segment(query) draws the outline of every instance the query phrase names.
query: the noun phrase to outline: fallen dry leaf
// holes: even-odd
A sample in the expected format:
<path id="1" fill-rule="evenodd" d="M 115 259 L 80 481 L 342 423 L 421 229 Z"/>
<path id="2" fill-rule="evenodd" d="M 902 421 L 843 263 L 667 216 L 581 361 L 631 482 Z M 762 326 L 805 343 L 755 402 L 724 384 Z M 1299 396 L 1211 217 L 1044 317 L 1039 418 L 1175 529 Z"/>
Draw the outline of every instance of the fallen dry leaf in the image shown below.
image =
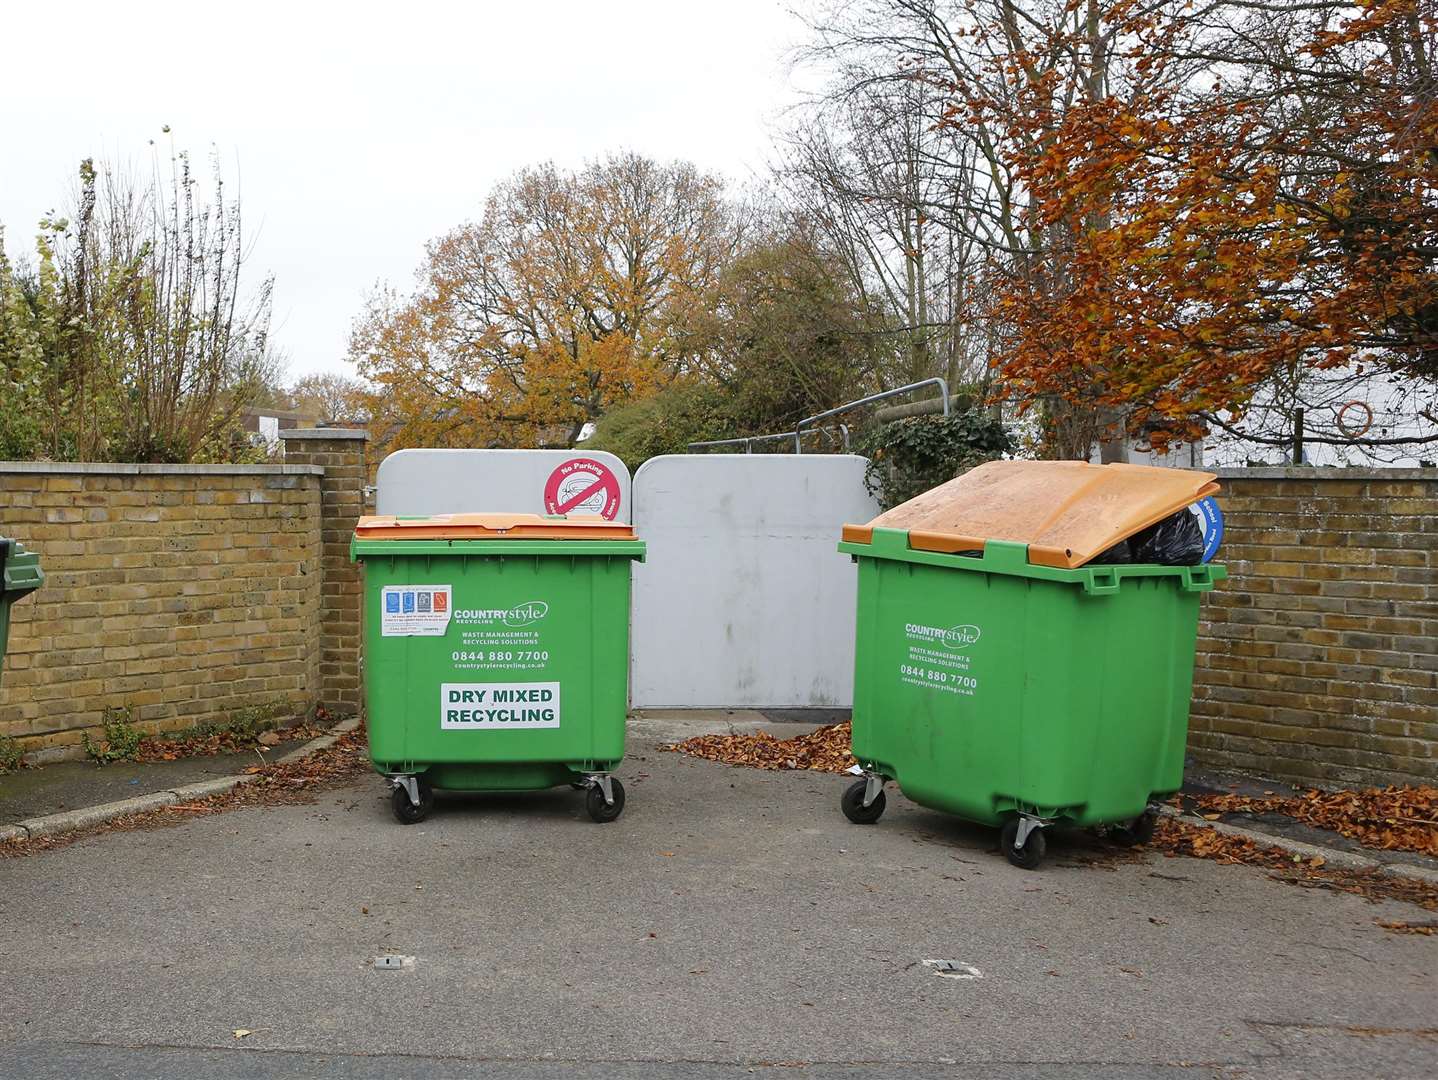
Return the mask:
<path id="1" fill-rule="evenodd" d="M 237 1039 L 243 1038 L 252 1034 L 252 1031 L 248 1029 L 233 1029 L 233 1037 Z"/>
<path id="2" fill-rule="evenodd" d="M 307 724 L 250 734 L 240 731 L 222 731 L 205 734 L 197 732 L 150 736 L 140 740 L 135 759 L 140 762 L 159 761 L 171 761 L 183 758 L 239 753 L 257 746 L 273 746 L 286 739 L 310 739 L 326 733 L 322 728 Z"/>
<path id="3" fill-rule="evenodd" d="M 763 732 L 750 735 L 704 735 L 660 747 L 666 751 L 675 751 L 721 763 L 773 770 L 809 770 L 841 773 L 857 764 L 850 752 L 850 724 L 846 722 L 819 728 L 813 732 L 782 740 Z"/>
<path id="4" fill-rule="evenodd" d="M 1398 920 L 1375 920 L 1377 925 L 1391 932 L 1433 936 L 1438 933 L 1438 921 L 1413 922 Z"/>

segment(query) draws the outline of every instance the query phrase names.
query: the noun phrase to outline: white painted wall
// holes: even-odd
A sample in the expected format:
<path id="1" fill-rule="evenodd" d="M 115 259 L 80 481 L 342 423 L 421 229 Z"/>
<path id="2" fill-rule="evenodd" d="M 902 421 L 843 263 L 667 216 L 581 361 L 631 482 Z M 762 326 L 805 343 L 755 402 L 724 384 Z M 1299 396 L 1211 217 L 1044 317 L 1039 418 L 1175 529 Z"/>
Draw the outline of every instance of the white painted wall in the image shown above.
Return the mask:
<path id="1" fill-rule="evenodd" d="M 869 522 L 880 510 L 863 486 L 864 458 L 846 455 L 677 455 L 651 459 L 639 469 L 634 481 L 635 529 L 648 546 L 648 562 L 635 566 L 631 690 L 635 707 L 849 707 L 852 699 L 856 574 L 849 558 L 836 552 L 842 524 Z"/>
<path id="2" fill-rule="evenodd" d="M 623 462 L 612 454 L 597 451 L 489 449 L 408 449 L 395 452 L 382 460 L 377 473 L 376 513 L 384 515 L 417 515 L 470 512 L 547 513 L 544 498 L 546 482 L 555 469 L 571 459 L 591 459 L 608 466 L 620 484 L 620 504 L 614 520 L 631 522 L 632 489 L 630 474 Z M 581 505 L 571 512 L 597 512 L 596 505 Z"/>

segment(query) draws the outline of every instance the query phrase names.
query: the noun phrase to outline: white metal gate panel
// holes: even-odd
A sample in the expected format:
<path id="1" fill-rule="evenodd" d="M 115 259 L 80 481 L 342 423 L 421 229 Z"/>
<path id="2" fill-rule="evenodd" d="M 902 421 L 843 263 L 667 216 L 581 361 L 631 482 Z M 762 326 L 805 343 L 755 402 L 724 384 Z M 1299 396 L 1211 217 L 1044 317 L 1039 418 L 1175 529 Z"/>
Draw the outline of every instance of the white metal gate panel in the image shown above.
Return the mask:
<path id="1" fill-rule="evenodd" d="M 621 522 L 631 521 L 631 477 L 621 459 L 603 451 L 488 449 L 407 449 L 395 452 L 382 460 L 377 473 L 376 513 L 388 515 L 421 515 L 464 512 L 553 513 L 596 513 Z"/>
<path id="2" fill-rule="evenodd" d="M 631 696 L 635 707 L 849 707 L 852 699 L 856 574 L 849 558 L 836 552 L 842 524 L 869 522 L 880 510 L 862 484 L 866 459 L 848 455 L 676 455 L 652 459 L 639 468 L 634 481 L 635 529 L 648 546 L 647 563 L 635 566 Z"/>

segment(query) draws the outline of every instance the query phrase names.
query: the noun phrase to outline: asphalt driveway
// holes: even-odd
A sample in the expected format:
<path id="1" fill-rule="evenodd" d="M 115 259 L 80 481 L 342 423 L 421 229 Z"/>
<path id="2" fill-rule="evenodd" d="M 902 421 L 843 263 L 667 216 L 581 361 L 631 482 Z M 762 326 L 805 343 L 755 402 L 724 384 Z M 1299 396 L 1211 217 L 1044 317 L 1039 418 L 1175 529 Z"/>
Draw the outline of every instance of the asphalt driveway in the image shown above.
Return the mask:
<path id="1" fill-rule="evenodd" d="M 30 1077 L 557 1077 L 562 1073 L 611 1077 L 949 1077 L 1430 1076 L 1438 1072 L 1438 939 L 1385 933 L 1374 920 L 1425 917 L 1417 908 L 1276 883 L 1258 869 L 1113 851 L 1082 836 L 1051 839 L 1050 860 L 1037 874 L 1010 867 L 997 853 L 994 834 L 914 806 L 894 793 L 880 825 L 853 827 L 838 812 L 844 777 L 736 769 L 656 751 L 652 728 L 631 740 L 625 815 L 609 826 L 590 823 L 576 792 L 443 800 L 426 823 L 404 828 L 390 818 L 384 784 L 374 776 L 322 795 L 317 803 L 202 816 L 171 829 L 110 834 L 0 864 L 1 1073 Z M 378 954 L 414 956 L 412 968 L 375 970 Z M 948 977 L 925 961 L 952 962 Z"/>

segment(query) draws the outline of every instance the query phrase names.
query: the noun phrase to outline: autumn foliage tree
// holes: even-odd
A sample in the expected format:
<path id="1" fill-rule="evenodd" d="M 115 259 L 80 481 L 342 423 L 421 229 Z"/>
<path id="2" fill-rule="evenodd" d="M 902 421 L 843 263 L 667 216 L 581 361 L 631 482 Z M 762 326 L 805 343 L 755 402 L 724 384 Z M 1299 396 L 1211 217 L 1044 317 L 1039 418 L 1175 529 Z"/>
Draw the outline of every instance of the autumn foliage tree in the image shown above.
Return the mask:
<path id="1" fill-rule="evenodd" d="M 943 321 L 925 332 L 948 347 L 945 362 L 911 367 L 912 377 L 967 372 L 973 382 L 972 364 L 985 372 L 993 358 L 1008 355 L 1018 336 L 1001 302 L 1018 279 L 1045 303 L 1065 286 L 1073 222 L 1048 219 L 1022 165 L 1043 155 L 1069 112 L 1110 97 L 1122 102 L 1141 90 L 1125 72 L 1125 54 L 1114 21 L 1117 2 L 1106 0 L 831 0 L 813 20 L 818 42 L 809 55 L 836 65 L 838 71 L 817 118 L 846 118 L 840 126 L 828 123 L 818 144 L 839 143 L 846 152 L 822 154 L 821 188 L 837 194 L 824 204 L 849 208 L 837 220 L 847 229 L 877 219 L 905 224 L 888 239 L 904 271 L 901 294 L 913 296 L 923 280 L 944 282 L 943 294 L 905 312 L 906 323 Z M 1012 377 L 992 388 L 1005 400 L 1022 393 L 1024 405 L 1037 405 L 1051 428 L 1046 452 L 1085 456 L 1100 424 L 1095 404 L 1075 402 Z M 1149 8 L 1159 19 L 1179 10 L 1183 0 L 1150 0 Z M 878 98 L 886 109 L 852 107 Z"/>
<path id="2" fill-rule="evenodd" d="M 856 289 L 843 257 L 828 249 L 807 219 L 785 220 L 777 214 L 758 227 L 701 298 L 699 309 L 690 315 L 684 340 L 692 359 L 690 372 L 651 398 L 608 412 L 598 423 L 591 445 L 617 453 L 633 468 L 655 454 L 685 452 L 688 443 L 792 430 L 799 420 L 877 390 L 908 359 L 882 307 Z M 810 449 L 826 446 L 817 432 Z M 788 449 L 772 442 L 766 449 Z"/>
<path id="3" fill-rule="evenodd" d="M 1013 329 L 1008 347 L 995 360 L 1008 386 L 1027 401 L 1055 400 L 1093 421 L 1064 451 L 1081 454 L 1108 416 L 1156 446 L 1240 422 L 1253 393 L 1275 377 L 1302 369 L 1366 368 L 1431 379 L 1438 374 L 1438 113 L 1433 50 L 1435 19 L 1412 0 L 1375 0 L 1357 5 L 1217 4 L 1179 9 L 1128 2 L 1104 4 L 1098 25 L 1123 58 L 1123 89 L 1074 99 L 1058 116 L 1041 99 L 1050 89 L 1039 79 L 1009 116 L 1020 132 L 1006 150 L 1027 195 L 1034 237 L 1004 280 L 995 314 Z M 1016 52 L 1011 59 L 1020 69 L 1032 58 Z M 991 107 L 970 99 L 964 109 Z"/>
<path id="4" fill-rule="evenodd" d="M 1134 436 L 1157 445 L 1224 429 L 1279 446 L 1291 435 L 1255 434 L 1262 422 L 1284 423 L 1282 400 L 1301 406 L 1306 385 L 1402 400 L 1411 420 L 1434 414 L 1418 403 L 1435 389 L 1434 335 L 1435 178 L 1435 8 L 1422 0 L 812 0 L 813 42 L 804 55 L 832 76 L 778 172 L 806 177 L 817 194 L 788 187 L 801 206 L 816 208 L 872 262 L 877 230 L 901 300 L 923 279 L 947 283 L 927 304 L 932 331 L 956 357 L 986 355 L 996 398 L 1038 420 L 1040 454 L 1123 459 Z"/>
<path id="5" fill-rule="evenodd" d="M 550 164 L 521 171 L 497 187 L 486 200 L 481 218 L 430 243 L 418 290 L 406 297 L 387 290 L 375 296 L 352 332 L 351 356 L 374 391 L 368 396 L 372 426 L 387 449 L 405 446 L 573 445 L 587 425 L 612 407 L 647 396 L 692 368 L 693 354 L 685 333 L 740 237 L 742 218 L 725 196 L 722 180 L 681 163 L 663 164 L 625 153 L 570 172 Z"/>
<path id="6" fill-rule="evenodd" d="M 290 387 L 274 395 L 292 407 L 309 413 L 324 423 L 353 425 L 366 423 L 366 408 L 367 388 L 358 380 L 336 372 L 320 372 L 300 377 Z"/>

